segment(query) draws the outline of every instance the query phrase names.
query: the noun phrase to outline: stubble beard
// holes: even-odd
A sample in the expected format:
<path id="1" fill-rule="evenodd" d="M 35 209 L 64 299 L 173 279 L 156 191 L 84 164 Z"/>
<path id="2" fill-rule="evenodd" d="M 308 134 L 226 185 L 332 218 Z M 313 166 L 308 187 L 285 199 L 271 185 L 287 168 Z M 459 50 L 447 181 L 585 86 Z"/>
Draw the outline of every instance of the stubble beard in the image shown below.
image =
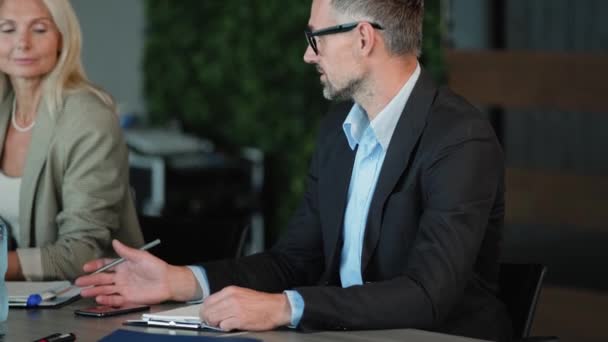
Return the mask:
<path id="1" fill-rule="evenodd" d="M 321 82 L 323 86 L 323 95 L 327 100 L 344 101 L 350 100 L 354 98 L 356 94 L 360 91 L 363 83 L 363 78 L 356 78 L 348 81 L 346 85 L 340 88 L 338 88 L 328 80 Z"/>

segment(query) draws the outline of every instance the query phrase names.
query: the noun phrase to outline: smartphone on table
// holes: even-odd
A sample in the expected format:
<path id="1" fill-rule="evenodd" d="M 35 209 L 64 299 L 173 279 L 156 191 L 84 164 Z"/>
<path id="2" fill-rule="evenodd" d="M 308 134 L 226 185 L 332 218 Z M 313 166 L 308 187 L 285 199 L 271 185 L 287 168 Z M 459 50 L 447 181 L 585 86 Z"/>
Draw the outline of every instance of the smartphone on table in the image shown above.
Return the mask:
<path id="1" fill-rule="evenodd" d="M 108 317 L 131 313 L 136 312 L 149 310 L 151 306 L 145 305 L 127 305 L 119 307 L 105 306 L 100 305 L 76 310 L 73 312 L 77 315 L 92 317 Z"/>

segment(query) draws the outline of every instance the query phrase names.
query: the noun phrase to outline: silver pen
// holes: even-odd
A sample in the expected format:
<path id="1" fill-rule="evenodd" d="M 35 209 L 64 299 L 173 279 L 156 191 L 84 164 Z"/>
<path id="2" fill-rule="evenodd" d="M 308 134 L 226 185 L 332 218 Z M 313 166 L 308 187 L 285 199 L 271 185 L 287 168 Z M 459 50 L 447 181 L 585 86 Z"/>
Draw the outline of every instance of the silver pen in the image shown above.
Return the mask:
<path id="1" fill-rule="evenodd" d="M 127 260 L 125 259 L 121 257 L 121 258 L 117 259 L 93 272 L 92 274 L 95 274 L 103 272 Z M 145 251 L 161 243 L 160 239 L 156 239 L 139 248 L 139 250 Z"/>

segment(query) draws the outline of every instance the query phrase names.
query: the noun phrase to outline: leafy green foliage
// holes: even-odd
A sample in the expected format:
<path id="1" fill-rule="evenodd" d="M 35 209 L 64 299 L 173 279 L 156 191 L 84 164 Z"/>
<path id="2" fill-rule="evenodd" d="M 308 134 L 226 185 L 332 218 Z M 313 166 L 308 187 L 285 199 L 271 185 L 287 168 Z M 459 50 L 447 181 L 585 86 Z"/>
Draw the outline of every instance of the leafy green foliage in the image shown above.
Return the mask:
<path id="1" fill-rule="evenodd" d="M 313 67 L 304 63 L 302 57 L 307 45 L 303 32 L 309 17 L 310 1 L 253 0 L 146 0 L 147 27 L 144 60 L 144 86 L 148 111 L 153 122 L 162 123 L 175 116 L 183 120 L 187 130 L 228 146 L 254 146 L 264 151 L 268 159 L 267 189 L 270 193 L 265 202 L 271 208 L 276 208 L 267 221 L 274 233 L 283 226 L 303 191 L 308 162 L 314 147 L 314 139 L 320 118 L 327 112 L 328 104 L 322 97 L 318 76 Z M 426 40 L 424 56 L 437 49 L 439 42 Z M 430 27 L 439 27 L 434 21 Z M 432 19 L 438 21 L 436 14 Z"/>
<path id="2" fill-rule="evenodd" d="M 441 18 L 441 0 L 425 0 L 425 14 L 423 30 L 422 55 L 421 62 L 425 67 L 432 74 L 436 81 L 440 83 L 444 81 L 445 77 L 445 65 L 441 46 L 444 29 Z"/>

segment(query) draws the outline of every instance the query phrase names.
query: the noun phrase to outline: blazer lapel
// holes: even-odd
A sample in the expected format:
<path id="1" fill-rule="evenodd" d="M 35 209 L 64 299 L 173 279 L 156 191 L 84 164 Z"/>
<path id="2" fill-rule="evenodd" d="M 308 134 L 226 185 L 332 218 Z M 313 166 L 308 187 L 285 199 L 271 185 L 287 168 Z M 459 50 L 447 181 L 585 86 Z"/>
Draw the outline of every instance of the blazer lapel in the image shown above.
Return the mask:
<path id="1" fill-rule="evenodd" d="M 418 80 L 409 98 L 398 122 L 391 140 L 380 174 L 369 212 L 363 247 L 361 265 L 363 274 L 376 247 L 380 234 L 383 210 L 385 202 L 409 164 L 412 153 L 426 124 L 426 117 L 436 92 L 436 88 L 429 74 L 422 70 Z"/>
<path id="2" fill-rule="evenodd" d="M 32 136 L 27 156 L 21 185 L 19 206 L 20 210 L 20 227 L 21 241 L 24 246 L 30 246 L 32 242 L 31 239 L 31 224 L 33 221 L 33 206 L 35 193 L 39 180 L 41 172 L 45 163 L 53 134 L 55 122 L 46 108 L 45 102 L 41 101 L 36 119 L 36 124 L 33 129 Z"/>
<path id="3" fill-rule="evenodd" d="M 322 172 L 324 173 L 319 179 L 319 200 L 320 206 L 321 222 L 325 222 L 323 232 L 324 247 L 326 258 L 327 271 L 326 275 L 330 276 L 332 274 L 336 257 L 339 253 L 337 250 L 339 249 L 338 242 L 342 232 L 344 213 L 347 198 L 347 194 L 354 162 L 355 153 L 349 146 L 345 136 L 340 132 L 337 134 L 334 151 L 330 155 L 328 163 Z"/>

